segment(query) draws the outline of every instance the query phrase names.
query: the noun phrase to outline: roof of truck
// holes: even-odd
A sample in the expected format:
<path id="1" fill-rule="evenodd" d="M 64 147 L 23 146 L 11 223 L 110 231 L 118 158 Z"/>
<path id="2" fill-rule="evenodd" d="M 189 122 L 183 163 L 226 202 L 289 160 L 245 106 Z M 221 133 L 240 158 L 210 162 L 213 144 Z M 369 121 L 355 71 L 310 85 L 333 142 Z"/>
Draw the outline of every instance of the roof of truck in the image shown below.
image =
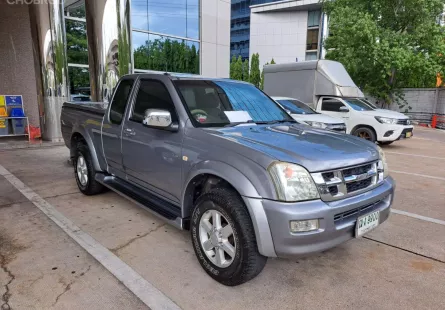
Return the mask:
<path id="1" fill-rule="evenodd" d="M 158 71 L 152 70 L 154 71 L 148 71 L 140 72 L 132 74 L 125 75 L 125 76 L 130 77 L 136 77 L 141 75 L 150 74 L 164 75 L 176 80 L 186 79 L 189 80 L 202 80 L 223 81 L 233 81 L 233 82 L 249 84 L 249 83 L 243 81 L 228 79 L 230 78 L 224 78 L 210 77 L 201 75 L 185 73 L 178 73 L 172 72 Z"/>

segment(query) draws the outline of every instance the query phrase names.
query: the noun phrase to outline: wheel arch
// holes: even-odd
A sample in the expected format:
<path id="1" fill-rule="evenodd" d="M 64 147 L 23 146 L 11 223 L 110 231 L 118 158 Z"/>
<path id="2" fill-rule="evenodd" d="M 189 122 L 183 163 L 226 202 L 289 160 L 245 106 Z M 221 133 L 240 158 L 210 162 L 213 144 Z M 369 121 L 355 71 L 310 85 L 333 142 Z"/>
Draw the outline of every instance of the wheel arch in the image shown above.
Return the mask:
<path id="1" fill-rule="evenodd" d="M 238 170 L 230 165 L 220 162 L 205 161 L 195 166 L 193 170 L 188 175 L 184 184 L 184 188 L 182 196 L 182 212 L 183 218 L 189 218 L 193 212 L 194 202 L 201 193 L 198 186 L 202 186 L 202 183 L 210 182 L 210 185 L 203 185 L 211 187 L 212 182 L 223 182 L 224 186 L 228 186 L 237 192 L 241 197 L 247 209 L 254 227 L 258 250 L 262 255 L 270 257 L 276 257 L 271 233 L 267 217 L 261 202 L 261 197 L 256 189 L 249 179 Z"/>
<path id="2" fill-rule="evenodd" d="M 70 139 L 70 158 L 73 159 L 75 155 L 76 148 L 75 147 L 78 142 L 83 142 L 87 145 L 90 152 L 94 167 L 96 171 L 102 171 L 99 162 L 95 147 L 90 136 L 88 135 L 87 131 L 83 130 L 80 128 L 74 128 Z"/>

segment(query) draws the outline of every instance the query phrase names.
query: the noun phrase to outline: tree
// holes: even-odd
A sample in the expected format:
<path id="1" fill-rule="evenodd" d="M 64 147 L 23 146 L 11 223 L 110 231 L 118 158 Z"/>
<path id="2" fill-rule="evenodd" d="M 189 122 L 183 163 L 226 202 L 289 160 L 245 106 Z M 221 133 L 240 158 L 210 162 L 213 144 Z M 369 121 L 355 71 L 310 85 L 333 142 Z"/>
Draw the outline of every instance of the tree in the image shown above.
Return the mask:
<path id="1" fill-rule="evenodd" d="M 135 49 L 134 54 L 134 63 L 135 69 L 144 69 L 175 72 L 199 74 L 199 51 L 194 44 L 187 43 L 183 40 L 161 39 L 156 39 L 152 40 L 147 40 L 144 45 L 142 45 Z"/>
<path id="2" fill-rule="evenodd" d="M 233 55 L 230 63 L 230 79 L 234 79 L 234 77 L 235 65 L 237 60 L 235 55 Z"/>
<path id="3" fill-rule="evenodd" d="M 249 79 L 250 83 L 251 83 L 257 87 L 261 86 L 260 85 L 261 79 L 261 74 L 259 66 L 259 54 L 257 53 L 255 54 L 253 54 L 251 58 L 250 77 Z"/>
<path id="4" fill-rule="evenodd" d="M 370 95 L 387 104 L 400 98 L 400 88 L 407 87 L 434 87 L 437 73 L 444 74 L 445 60 L 439 55 L 445 55 L 444 29 L 437 24 L 437 18 L 443 11 L 445 0 L 339 0 L 333 1 L 323 0 L 323 10 L 329 15 L 330 37 L 324 42 L 327 50 L 326 58 L 341 62 L 357 85 Z"/>
<path id="5" fill-rule="evenodd" d="M 233 69 L 233 73 L 232 78 L 236 80 L 242 80 L 243 76 L 243 64 L 241 56 L 238 56 L 238 57 L 235 63 L 234 64 Z"/>
<path id="6" fill-rule="evenodd" d="M 242 67 L 243 76 L 242 80 L 248 82 L 249 82 L 250 78 L 249 73 L 249 60 L 247 59 L 246 58 L 243 62 L 243 69 Z"/>
<path id="7" fill-rule="evenodd" d="M 264 88 L 264 66 L 263 69 L 261 73 L 261 77 L 260 88 L 262 91 Z M 265 66 L 269 65 L 268 61 L 265 65 Z M 273 62 L 273 59 L 272 60 Z"/>
<path id="8" fill-rule="evenodd" d="M 276 63 L 272 57 L 271 63 L 269 64 L 276 64 Z"/>

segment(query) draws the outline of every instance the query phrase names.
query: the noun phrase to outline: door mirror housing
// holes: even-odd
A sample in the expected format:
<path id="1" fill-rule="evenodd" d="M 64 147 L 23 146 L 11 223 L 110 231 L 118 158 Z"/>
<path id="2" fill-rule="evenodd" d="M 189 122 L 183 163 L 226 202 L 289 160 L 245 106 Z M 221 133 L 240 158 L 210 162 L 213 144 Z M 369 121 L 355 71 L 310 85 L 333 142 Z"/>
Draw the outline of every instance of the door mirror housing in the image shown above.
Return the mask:
<path id="1" fill-rule="evenodd" d="M 178 124 L 174 124 L 172 121 L 171 113 L 169 111 L 160 109 L 147 109 L 144 114 L 143 125 L 150 127 L 167 130 L 172 131 L 177 131 L 178 129 Z"/>
<path id="2" fill-rule="evenodd" d="M 346 106 L 342 106 L 339 108 L 339 112 L 349 112 L 349 110 Z"/>

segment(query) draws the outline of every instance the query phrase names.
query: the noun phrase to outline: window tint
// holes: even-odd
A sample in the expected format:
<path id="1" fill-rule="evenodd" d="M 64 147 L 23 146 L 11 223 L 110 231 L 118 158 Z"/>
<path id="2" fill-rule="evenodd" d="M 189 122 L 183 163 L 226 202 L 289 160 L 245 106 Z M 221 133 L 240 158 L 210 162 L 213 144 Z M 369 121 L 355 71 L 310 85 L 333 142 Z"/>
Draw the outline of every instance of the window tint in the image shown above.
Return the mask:
<path id="1" fill-rule="evenodd" d="M 179 89 L 187 108 L 192 115 L 195 121 L 195 125 L 202 127 L 209 126 L 223 126 L 231 123 L 225 112 L 238 111 L 246 111 L 254 122 L 285 121 L 293 121 L 288 114 L 262 92 L 254 86 L 250 84 L 221 80 L 180 80 L 174 82 Z"/>
<path id="2" fill-rule="evenodd" d="M 129 95 L 133 86 L 134 80 L 123 80 L 119 84 L 114 97 L 111 104 L 110 111 L 110 119 L 111 123 L 116 124 L 121 124 L 127 103 Z"/>
<path id="3" fill-rule="evenodd" d="M 142 80 L 140 86 L 136 100 L 133 112 L 130 120 L 137 122 L 142 123 L 146 109 L 159 109 L 168 110 L 171 114 L 173 122 L 177 121 L 177 116 L 175 111 L 174 104 L 167 89 L 163 83 L 159 81 L 151 80 Z"/>
<path id="4" fill-rule="evenodd" d="M 373 108 L 366 103 L 360 100 L 356 99 L 345 99 L 345 100 L 354 110 L 359 111 L 370 111 L 374 110 Z"/>
<path id="5" fill-rule="evenodd" d="M 340 112 L 340 107 L 345 106 L 340 101 L 333 99 L 323 99 L 322 106 L 322 110 L 325 111 Z"/>

